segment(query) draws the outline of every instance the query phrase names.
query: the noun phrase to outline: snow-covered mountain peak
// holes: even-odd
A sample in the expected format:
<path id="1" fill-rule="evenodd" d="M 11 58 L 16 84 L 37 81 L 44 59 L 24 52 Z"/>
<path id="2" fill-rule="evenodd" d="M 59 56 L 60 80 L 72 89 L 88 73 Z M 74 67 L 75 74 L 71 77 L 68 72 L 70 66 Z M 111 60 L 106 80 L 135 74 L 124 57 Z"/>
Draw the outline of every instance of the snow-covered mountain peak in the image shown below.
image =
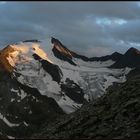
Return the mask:
<path id="1" fill-rule="evenodd" d="M 9 45 L 0 52 L 0 63 L 4 69 L 4 70 L 11 71 L 15 68 L 17 64 L 19 64 L 28 63 L 28 62 L 33 60 L 33 54 L 37 54 L 39 56 L 43 59 L 51 63 L 53 63 L 48 57 L 46 52 L 40 47 L 40 43 L 28 42 L 21 42 L 16 44 L 10 45 Z"/>

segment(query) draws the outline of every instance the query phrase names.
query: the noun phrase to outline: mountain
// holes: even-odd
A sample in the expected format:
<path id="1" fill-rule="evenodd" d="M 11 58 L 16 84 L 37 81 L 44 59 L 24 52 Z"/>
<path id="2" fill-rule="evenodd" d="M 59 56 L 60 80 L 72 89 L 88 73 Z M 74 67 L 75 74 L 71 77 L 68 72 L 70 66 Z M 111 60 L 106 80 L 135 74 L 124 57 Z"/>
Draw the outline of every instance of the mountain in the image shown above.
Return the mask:
<path id="1" fill-rule="evenodd" d="M 140 112 L 139 108 L 140 104 L 139 99 L 140 101 L 140 69 L 136 69 L 132 71 L 131 71 L 127 77 L 127 81 L 125 83 L 121 84 L 116 84 L 110 87 L 105 95 L 100 98 L 99 98 L 93 102 L 83 105 L 80 109 L 73 113 L 68 115 L 64 115 L 59 117 L 55 121 L 48 124 L 45 123 L 38 132 L 39 133 L 34 134 L 31 138 L 35 138 L 60 139 L 69 139 L 69 138 L 73 139 L 80 138 L 78 139 L 84 138 L 89 139 L 87 138 L 94 139 L 122 139 L 126 138 L 127 139 L 140 138 L 140 124 L 139 126 L 140 118 Z"/>
<path id="2" fill-rule="evenodd" d="M 52 50 L 55 56 L 60 59 L 66 61 L 67 61 L 71 64 L 76 66 L 77 65 L 73 62 L 72 58 L 77 58 L 81 59 L 85 61 L 87 61 L 90 59 L 85 56 L 80 55 L 70 50 L 63 45 L 59 40 L 52 37 L 51 41 L 54 45 Z"/>
<path id="3" fill-rule="evenodd" d="M 122 57 L 114 63 L 111 67 L 112 68 L 121 68 L 128 67 L 132 68 L 140 66 L 140 51 L 135 48 L 133 48 L 133 47 L 129 49 L 123 56 L 124 57 Z"/>
<path id="4" fill-rule="evenodd" d="M 116 61 L 120 59 L 123 55 L 117 52 L 114 52 L 113 54 L 100 57 L 95 57 L 89 58 L 85 56 L 81 55 L 78 54 L 70 50 L 63 45 L 59 40 L 52 37 L 51 42 L 54 44 L 52 52 L 53 50 L 54 54 L 54 55 L 60 59 L 67 61 L 73 65 L 77 65 L 72 61 L 72 58 L 76 58 L 81 59 L 84 61 L 104 61 L 111 60 Z"/>
<path id="5" fill-rule="evenodd" d="M 101 98 L 105 95 L 107 90 L 111 85 L 124 83 L 128 74 L 132 71 L 132 68 L 126 67 L 121 68 L 117 69 L 113 68 L 109 68 L 116 63 L 125 56 L 116 52 L 111 55 L 106 56 L 98 58 L 91 60 L 87 57 L 79 54 L 69 49 L 62 43 L 57 39 L 51 38 L 52 39 L 40 40 L 27 40 L 8 45 L 8 46 L 1 50 L 0 51 L 0 138 L 28 138 L 34 133 L 38 133 L 40 128 L 42 128 L 43 124 L 47 126 L 58 118 L 65 115 L 68 117 L 83 106 L 93 103 L 97 100 Z M 127 53 L 130 55 L 126 57 L 132 57 L 132 54 Z"/>
<path id="6" fill-rule="evenodd" d="M 64 114 L 63 110 L 59 106 L 54 99 L 41 94 L 37 88 L 37 87 L 29 85 L 28 86 L 29 80 L 35 80 L 32 82 L 36 82 L 37 77 L 42 69 L 42 74 L 48 74 L 45 71 L 45 66 L 52 68 L 51 70 L 55 71 L 56 75 L 54 80 L 58 82 L 62 74 L 59 72 L 59 68 L 54 65 L 44 54 L 45 54 L 41 49 L 36 46 L 30 47 L 25 46 L 25 44 L 20 44 L 21 46 L 14 45 L 10 45 L 3 49 L 0 53 L 0 69 L 1 67 L 0 76 L 0 113 L 0 130 L 1 134 L 7 138 L 13 137 L 22 138 L 29 136 L 32 133 L 38 130 L 39 126 L 45 121 L 50 121 L 56 118 L 57 114 L 58 115 Z M 41 62 L 36 62 L 33 55 L 38 56 Z M 44 69 L 43 68 L 38 70 L 37 67 L 39 63 L 43 65 Z M 53 80 L 53 73 L 49 72 L 50 76 Z M 35 68 L 35 62 L 37 66 Z M 41 54 L 40 58 L 39 54 Z M 46 75 L 41 75 L 44 76 Z"/>
<path id="7" fill-rule="evenodd" d="M 117 52 L 114 52 L 113 54 L 100 57 L 93 57 L 88 60 L 93 61 L 105 61 L 110 60 L 117 61 L 121 59 L 123 55 Z"/>
<path id="8" fill-rule="evenodd" d="M 54 64 L 48 57 L 45 51 L 40 48 L 40 42 L 36 42 L 31 40 L 30 41 L 26 41 L 10 45 L 0 51 L 0 112 L 0 126 L 1 137 L 8 138 L 14 137 L 18 138 L 22 138 L 29 137 L 32 133 L 37 131 L 40 125 L 46 121 L 51 121 L 55 119 L 59 115 L 61 115 L 67 112 L 72 111 L 78 108 L 78 105 L 82 105 L 86 101 L 83 96 L 84 96 L 83 90 L 73 81 L 68 78 L 66 80 L 62 81 L 63 74 L 61 70 L 58 65 Z"/>

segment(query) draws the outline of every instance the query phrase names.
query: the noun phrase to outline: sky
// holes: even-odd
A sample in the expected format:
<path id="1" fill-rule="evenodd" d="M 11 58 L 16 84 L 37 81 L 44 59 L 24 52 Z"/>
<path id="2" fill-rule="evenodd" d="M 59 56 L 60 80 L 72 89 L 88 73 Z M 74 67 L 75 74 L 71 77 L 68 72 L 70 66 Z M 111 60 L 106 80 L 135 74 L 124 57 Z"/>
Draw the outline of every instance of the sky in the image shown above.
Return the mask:
<path id="1" fill-rule="evenodd" d="M 66 46 L 70 49 L 76 52 L 89 57 L 100 56 L 107 55 L 117 51 L 121 53 L 125 53 L 128 48 L 133 47 L 140 49 L 140 2 L 108 2 L 79 2 L 65 2 L 44 2 L 10 2 L 0 1 L 0 47 L 2 48 L 9 44 L 10 44 L 29 39 L 44 39 L 52 37 L 52 36 L 58 39 Z"/>

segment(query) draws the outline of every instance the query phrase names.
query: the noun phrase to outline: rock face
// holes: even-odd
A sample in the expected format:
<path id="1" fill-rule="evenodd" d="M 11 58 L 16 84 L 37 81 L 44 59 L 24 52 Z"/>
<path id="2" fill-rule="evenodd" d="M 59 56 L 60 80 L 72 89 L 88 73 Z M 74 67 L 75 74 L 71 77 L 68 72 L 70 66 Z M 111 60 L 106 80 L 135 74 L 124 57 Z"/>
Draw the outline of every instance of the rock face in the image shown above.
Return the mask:
<path id="1" fill-rule="evenodd" d="M 87 102 L 84 98 L 84 93 L 82 89 L 81 89 L 79 85 L 78 85 L 68 78 L 67 78 L 64 85 L 64 83 L 61 84 L 62 93 L 63 92 L 70 98 L 77 103 L 82 104 L 86 102 Z"/>
<path id="2" fill-rule="evenodd" d="M 123 55 L 124 56 L 120 58 L 122 59 L 120 59 L 113 64 L 110 68 L 118 68 L 131 67 L 131 68 L 140 66 L 140 51 L 135 48 L 131 48 Z"/>
<path id="3" fill-rule="evenodd" d="M 74 113 L 73 113 L 69 115 L 64 115 L 58 118 L 57 119 L 57 120 L 53 122 L 48 124 L 44 124 L 37 134 L 33 134 L 32 138 L 48 138 L 52 139 L 57 138 L 66 138 L 64 139 L 71 138 L 116 138 L 140 138 L 140 109 L 139 111 L 140 103 L 140 69 L 135 69 L 128 74 L 128 77 L 126 82 L 122 84 L 115 84 L 111 87 L 108 89 L 107 94 L 106 94 L 100 98 L 97 99 L 93 102 L 83 105 L 83 107 Z"/>
<path id="4" fill-rule="evenodd" d="M 60 68 L 58 68 L 60 67 L 56 65 L 44 60 L 39 56 L 37 54 L 33 54 L 33 56 L 35 59 L 36 60 L 40 62 L 41 63 L 41 67 L 47 72 L 50 74 L 53 80 L 59 83 L 63 75 L 63 74 Z"/>

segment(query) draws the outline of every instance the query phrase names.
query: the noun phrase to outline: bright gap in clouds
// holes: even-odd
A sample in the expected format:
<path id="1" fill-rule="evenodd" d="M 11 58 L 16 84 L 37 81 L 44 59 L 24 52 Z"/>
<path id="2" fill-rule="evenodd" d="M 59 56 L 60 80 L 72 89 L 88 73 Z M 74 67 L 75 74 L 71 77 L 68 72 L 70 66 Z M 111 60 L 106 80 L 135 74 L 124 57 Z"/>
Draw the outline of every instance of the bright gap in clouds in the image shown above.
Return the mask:
<path id="1" fill-rule="evenodd" d="M 0 1 L 0 5 L 6 4 L 6 2 L 4 1 Z"/>
<path id="2" fill-rule="evenodd" d="M 127 21 L 123 19 L 113 18 L 114 19 L 104 18 L 96 18 L 96 23 L 99 25 L 104 25 L 111 26 L 122 25 L 127 23 Z"/>

